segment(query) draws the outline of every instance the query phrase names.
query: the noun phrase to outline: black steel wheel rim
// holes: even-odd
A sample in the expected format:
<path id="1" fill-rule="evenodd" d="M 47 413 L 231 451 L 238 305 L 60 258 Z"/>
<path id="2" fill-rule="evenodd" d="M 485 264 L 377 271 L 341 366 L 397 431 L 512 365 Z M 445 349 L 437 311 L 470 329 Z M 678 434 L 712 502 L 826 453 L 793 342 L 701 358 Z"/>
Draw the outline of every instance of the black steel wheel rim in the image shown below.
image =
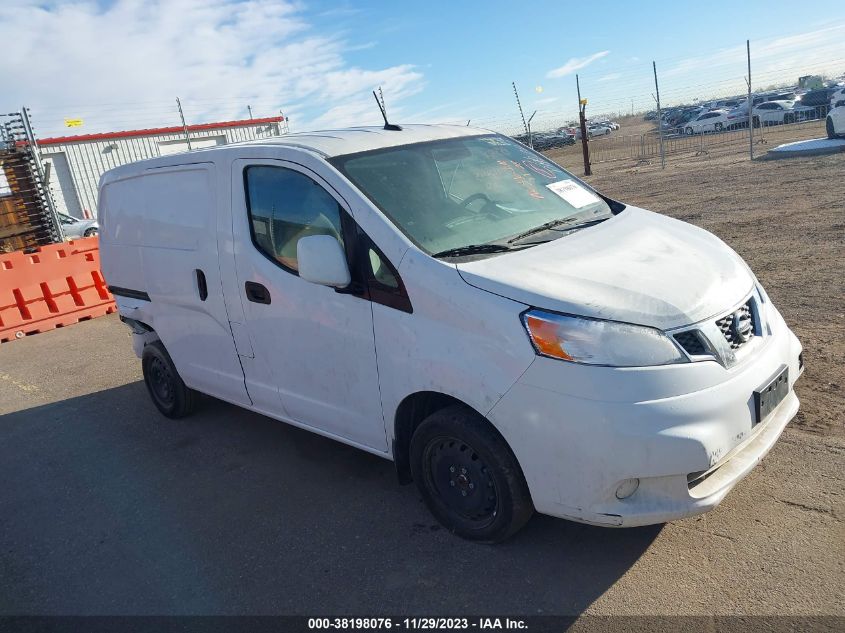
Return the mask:
<path id="1" fill-rule="evenodd" d="M 152 391 L 156 398 L 163 406 L 167 407 L 172 406 L 175 400 L 175 391 L 173 375 L 169 367 L 160 358 L 154 358 L 150 360 L 149 369 L 149 380 Z"/>
<path id="2" fill-rule="evenodd" d="M 458 438 L 441 436 L 433 439 L 426 446 L 423 457 L 425 468 L 426 484 L 449 511 L 474 524 L 479 528 L 485 527 L 495 521 L 499 508 L 499 496 L 491 468 L 471 446 Z"/>

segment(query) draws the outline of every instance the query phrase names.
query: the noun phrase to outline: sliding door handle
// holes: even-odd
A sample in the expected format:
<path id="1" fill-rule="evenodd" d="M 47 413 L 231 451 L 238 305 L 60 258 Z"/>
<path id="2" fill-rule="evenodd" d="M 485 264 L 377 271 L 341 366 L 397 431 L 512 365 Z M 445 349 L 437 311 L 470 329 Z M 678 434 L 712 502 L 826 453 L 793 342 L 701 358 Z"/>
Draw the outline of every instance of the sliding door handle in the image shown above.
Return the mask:
<path id="1" fill-rule="evenodd" d="M 271 304 L 271 297 L 267 288 L 263 285 L 257 282 L 247 281 L 245 284 L 245 291 L 247 299 L 252 302 L 266 304 Z"/>
<path id="2" fill-rule="evenodd" d="M 200 300 L 203 301 L 207 300 L 208 294 L 207 283 L 205 275 L 203 271 L 199 269 L 195 269 L 195 274 L 198 291 Z"/>

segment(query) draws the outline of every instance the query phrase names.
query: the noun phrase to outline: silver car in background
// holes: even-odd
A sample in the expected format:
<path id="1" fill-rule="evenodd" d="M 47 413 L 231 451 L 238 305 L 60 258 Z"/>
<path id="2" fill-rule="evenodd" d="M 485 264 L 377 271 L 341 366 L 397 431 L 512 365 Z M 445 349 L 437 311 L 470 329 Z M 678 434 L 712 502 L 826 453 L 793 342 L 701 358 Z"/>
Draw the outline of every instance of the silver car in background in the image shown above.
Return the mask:
<path id="1" fill-rule="evenodd" d="M 66 239 L 72 239 L 86 237 L 91 237 L 97 235 L 99 231 L 98 221 L 95 219 L 80 219 L 61 213 L 57 213 L 62 226 L 63 233 Z"/>

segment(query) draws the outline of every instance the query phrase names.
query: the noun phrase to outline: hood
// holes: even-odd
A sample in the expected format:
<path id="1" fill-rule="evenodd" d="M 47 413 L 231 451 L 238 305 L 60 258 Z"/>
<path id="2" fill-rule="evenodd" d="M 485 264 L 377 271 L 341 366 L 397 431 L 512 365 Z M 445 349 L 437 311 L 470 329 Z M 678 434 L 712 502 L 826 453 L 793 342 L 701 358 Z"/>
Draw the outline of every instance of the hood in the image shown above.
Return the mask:
<path id="1" fill-rule="evenodd" d="M 550 242 L 515 252 L 457 265 L 460 275 L 470 285 L 538 308 L 578 315 L 634 323 L 664 329 L 683 326 L 710 318 L 734 306 L 752 290 L 754 279 L 751 271 L 736 253 L 712 234 L 689 224 L 638 208 L 629 206 L 620 214 L 600 224 L 580 230 Z"/>

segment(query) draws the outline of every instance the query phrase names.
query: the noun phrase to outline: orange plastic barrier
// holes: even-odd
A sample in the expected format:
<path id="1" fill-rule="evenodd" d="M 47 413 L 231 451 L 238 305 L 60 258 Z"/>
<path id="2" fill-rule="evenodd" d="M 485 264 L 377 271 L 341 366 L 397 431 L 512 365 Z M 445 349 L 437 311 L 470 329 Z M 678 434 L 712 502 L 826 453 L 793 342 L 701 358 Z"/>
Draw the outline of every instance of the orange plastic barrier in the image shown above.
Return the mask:
<path id="1" fill-rule="evenodd" d="M 0 342 L 9 341 L 26 335 L 68 325 L 117 311 L 100 270 L 98 237 L 91 237 L 42 247 L 31 253 L 20 251 L 0 255 Z"/>

